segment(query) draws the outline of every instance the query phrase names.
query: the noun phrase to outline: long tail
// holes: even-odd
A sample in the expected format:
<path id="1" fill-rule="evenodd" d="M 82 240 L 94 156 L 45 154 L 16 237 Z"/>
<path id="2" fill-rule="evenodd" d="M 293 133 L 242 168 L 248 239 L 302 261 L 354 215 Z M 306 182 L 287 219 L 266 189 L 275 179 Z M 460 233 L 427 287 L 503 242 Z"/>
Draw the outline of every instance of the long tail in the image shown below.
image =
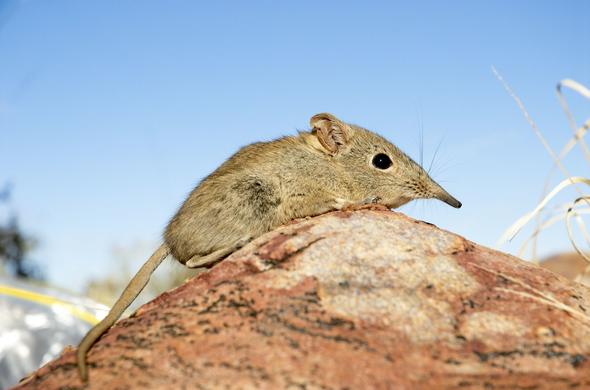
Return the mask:
<path id="1" fill-rule="evenodd" d="M 169 254 L 169 250 L 166 244 L 162 244 L 151 256 L 134 276 L 111 309 L 106 317 L 92 328 L 85 336 L 80 343 L 77 350 L 77 358 L 79 373 L 82 380 L 86 382 L 88 378 L 86 355 L 98 338 L 111 327 L 145 287 L 154 271 Z"/>

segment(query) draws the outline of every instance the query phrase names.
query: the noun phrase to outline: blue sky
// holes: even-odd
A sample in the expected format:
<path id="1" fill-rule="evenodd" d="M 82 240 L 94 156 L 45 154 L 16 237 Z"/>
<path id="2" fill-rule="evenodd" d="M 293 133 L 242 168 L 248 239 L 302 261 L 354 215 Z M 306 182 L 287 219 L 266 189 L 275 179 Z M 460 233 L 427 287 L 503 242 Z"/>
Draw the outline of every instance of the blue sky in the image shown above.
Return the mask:
<path id="1" fill-rule="evenodd" d="M 587 26 L 590 1 L 405 2 L 280 2 L 105 1 L 95 2 L 23 0 L 0 0 L 0 183 L 11 182 L 14 187 L 12 208 L 19 214 L 23 228 L 39 237 L 41 245 L 34 254 L 54 284 L 78 290 L 88 278 L 102 275 L 115 265 L 113 247 L 138 247 L 137 265 L 157 246 L 163 227 L 193 186 L 241 146 L 306 129 L 311 115 L 325 111 L 381 133 L 418 160 L 421 128 L 426 162 L 441 143 L 434 167 L 434 177 L 465 204 L 459 211 L 434 200 L 408 204 L 401 210 L 490 247 L 513 221 L 535 206 L 552 163 L 518 109 L 489 69 L 494 64 L 516 91 L 551 144 L 558 150 L 571 135 L 555 94 L 555 83 L 568 77 L 590 86 L 590 31 Z M 543 236 L 540 249 L 544 255 L 569 248 L 563 224 Z M 589 176 L 589 165 L 576 150 L 566 163 L 574 174 Z M 578 121 L 590 117 L 590 103 L 568 93 Z M 503 249 L 513 252 L 525 235 Z M 564 199 L 576 197 L 572 191 Z"/>

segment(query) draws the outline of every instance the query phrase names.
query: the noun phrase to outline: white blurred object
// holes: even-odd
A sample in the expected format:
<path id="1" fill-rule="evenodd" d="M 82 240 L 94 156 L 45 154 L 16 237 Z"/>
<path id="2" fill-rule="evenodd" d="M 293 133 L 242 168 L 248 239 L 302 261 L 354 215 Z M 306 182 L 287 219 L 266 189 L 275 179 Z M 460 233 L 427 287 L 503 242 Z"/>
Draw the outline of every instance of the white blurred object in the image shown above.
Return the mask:
<path id="1" fill-rule="evenodd" d="M 90 328 L 107 314 L 109 308 L 91 300 L 74 296 L 58 290 L 0 276 L 0 390 L 15 385 L 23 377 L 59 355 L 65 346 L 77 344 Z"/>

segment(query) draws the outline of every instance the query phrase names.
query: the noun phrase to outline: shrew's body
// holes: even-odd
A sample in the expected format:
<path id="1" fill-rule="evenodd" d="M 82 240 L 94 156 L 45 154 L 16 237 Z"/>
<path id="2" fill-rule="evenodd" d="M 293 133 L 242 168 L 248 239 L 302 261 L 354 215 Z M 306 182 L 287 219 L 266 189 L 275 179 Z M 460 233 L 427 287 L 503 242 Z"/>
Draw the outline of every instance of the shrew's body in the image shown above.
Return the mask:
<path id="1" fill-rule="evenodd" d="M 94 343 L 119 317 L 144 287 L 153 271 L 169 253 L 187 267 L 207 267 L 220 260 L 252 239 L 295 218 L 317 215 L 329 211 L 356 204 L 377 202 L 394 209 L 416 198 L 437 198 L 457 208 L 462 205 L 430 178 L 426 171 L 394 145 L 382 137 L 366 129 L 342 122 L 332 115 L 323 113 L 311 117 L 311 131 L 267 142 L 254 143 L 241 149 L 201 182 L 191 193 L 168 225 L 164 233 L 164 242 L 142 267 L 110 311 L 109 315 L 89 332 L 80 344 L 77 355 L 80 372 L 83 379 L 87 379 L 86 353 Z"/>

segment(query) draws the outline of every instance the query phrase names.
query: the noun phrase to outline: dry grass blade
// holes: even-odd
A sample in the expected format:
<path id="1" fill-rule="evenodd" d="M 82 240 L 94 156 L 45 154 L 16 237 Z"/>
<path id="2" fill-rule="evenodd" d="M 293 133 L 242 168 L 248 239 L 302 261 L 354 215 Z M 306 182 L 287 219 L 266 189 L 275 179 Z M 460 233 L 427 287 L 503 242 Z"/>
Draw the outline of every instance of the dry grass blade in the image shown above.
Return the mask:
<path id="1" fill-rule="evenodd" d="M 590 152 L 583 138 L 590 128 L 590 120 L 587 120 L 581 127 L 576 130 L 577 125 L 566 99 L 562 92 L 563 87 L 569 88 L 584 97 L 589 98 L 589 90 L 584 86 L 570 79 L 566 79 L 557 84 L 557 95 L 563 110 L 574 133 L 574 137 L 568 141 L 559 153 L 558 160 L 562 161 L 579 142 L 585 158 L 590 162 Z M 554 169 L 556 164 L 551 169 L 546 178 L 542 194 L 547 194 Z M 537 245 L 538 235 L 535 235 L 533 240 L 532 249 L 532 259 L 534 262 L 537 258 Z M 541 224 L 540 213 L 535 220 L 536 229 L 539 229 Z"/>
<path id="2" fill-rule="evenodd" d="M 503 234 L 498 243 L 500 245 L 510 240 L 533 218 L 544 208 L 549 201 L 565 188 L 576 183 L 582 183 L 590 186 L 590 179 L 579 177 L 572 177 L 562 181 L 540 202 L 534 210 L 526 214 L 520 218 L 510 227 Z M 586 197 L 582 196 L 583 200 Z"/>
<path id="3" fill-rule="evenodd" d="M 588 317 L 584 314 L 556 300 L 549 300 L 542 296 L 539 296 L 522 291 L 514 290 L 499 287 L 495 289 L 497 290 L 521 296 L 541 303 L 564 311 L 568 313 L 573 317 L 578 319 L 582 321 L 585 325 L 590 326 L 590 322 Z"/>
<path id="4" fill-rule="evenodd" d="M 582 127 L 578 128 L 562 90 L 567 88 L 577 93 L 584 98 L 590 99 L 590 89 L 571 79 L 562 80 L 557 86 L 557 93 L 559 100 L 574 134 L 573 138 L 566 143 L 557 156 L 551 148 L 519 98 L 496 69 L 492 65 L 492 71 L 518 106 L 536 135 L 539 139 L 553 160 L 554 164 L 567 178 L 557 185 L 552 191 L 547 194 L 553 170 L 550 171 L 545 181 L 542 199 L 534 210 L 518 219 L 514 224 L 505 231 L 498 243 L 498 246 L 510 240 L 528 223 L 534 218 L 536 219 L 535 228 L 532 235 L 520 246 L 519 255 L 526 250 L 528 244 L 532 239 L 532 250 L 533 260 L 536 260 L 536 250 L 539 233 L 565 217 L 570 240 L 575 249 L 582 257 L 590 262 L 590 258 L 579 250 L 574 241 L 571 225 L 571 221 L 574 217 L 586 241 L 590 241 L 590 237 L 580 214 L 587 214 L 590 208 L 574 211 L 575 205 L 580 202 L 584 201 L 586 205 L 590 206 L 590 197 L 583 193 L 577 185 L 573 186 L 580 196 L 562 216 L 551 216 L 548 220 L 542 223 L 541 213 L 549 201 L 565 188 L 578 183 L 582 183 L 590 186 L 590 179 L 579 177 L 572 177 L 561 161 L 579 144 L 586 159 L 590 162 L 590 151 L 584 142 L 584 138 L 590 128 L 590 119 L 585 122 Z"/>
<path id="5" fill-rule="evenodd" d="M 497 290 L 522 296 L 564 311 L 576 318 L 582 321 L 585 325 L 590 326 L 590 318 L 586 314 L 571 307 L 556 299 L 552 296 L 529 285 L 520 280 L 519 280 L 501 272 L 490 269 L 477 264 L 471 264 L 475 267 L 509 281 L 531 292 L 531 293 L 499 287 L 494 288 Z"/>
<path id="6" fill-rule="evenodd" d="M 566 87 L 578 93 L 582 96 L 588 99 L 590 99 L 590 89 L 579 83 L 574 80 L 568 79 L 563 79 L 558 85 L 558 90 L 562 91 L 561 90 L 562 87 Z"/>
<path id="7" fill-rule="evenodd" d="M 580 210 L 576 210 L 574 216 L 573 216 L 578 224 L 579 227 L 582 234 L 582 236 L 585 240 L 586 241 L 586 245 L 590 245 L 590 235 L 589 235 L 584 222 L 581 216 L 581 214 Z"/>
<path id="8" fill-rule="evenodd" d="M 578 254 L 583 258 L 590 264 L 590 257 L 579 248 L 575 241 L 571 224 L 571 218 L 578 215 L 575 210 L 575 206 L 580 202 L 585 201 L 590 201 L 590 196 L 584 196 L 576 199 L 568 210 L 567 212 L 566 223 L 568 234 L 568 236 L 572 245 Z M 581 219 L 579 221 L 579 226 L 583 233 L 585 238 L 588 238 L 588 234 L 586 230 L 585 225 Z"/>
<path id="9" fill-rule="evenodd" d="M 542 134 L 534 121 L 526 109 L 520 98 L 516 94 L 499 73 L 493 65 L 492 70 L 495 75 L 510 96 L 511 96 L 518 106 L 536 135 L 552 158 L 554 162 L 559 168 L 566 177 L 571 177 L 571 176 L 561 161 L 552 149 Z"/>
<path id="10" fill-rule="evenodd" d="M 557 84 L 557 94 L 562 108 L 575 135 L 574 139 L 578 139 L 575 143 L 579 142 L 586 159 L 590 162 L 590 150 L 581 136 L 578 136 L 579 129 L 577 130 L 576 122 L 561 89 L 564 87 L 572 90 L 584 97 L 590 99 L 590 90 L 581 84 L 571 79 L 566 79 Z M 581 128 L 584 129 L 588 123 L 588 122 Z"/>
<path id="11" fill-rule="evenodd" d="M 565 219 L 567 214 L 567 207 L 563 211 L 556 215 L 554 215 L 537 226 L 533 232 L 521 245 L 517 253 L 518 257 L 523 257 L 528 247 L 529 243 L 533 240 L 543 231 L 558 222 Z M 575 210 L 577 214 L 590 214 L 590 208 L 582 208 L 584 209 Z M 568 204 L 569 207 L 572 204 Z"/>
<path id="12" fill-rule="evenodd" d="M 559 153 L 559 159 L 565 158 L 578 142 L 583 142 L 583 138 L 586 134 L 590 128 L 590 120 L 587 120 L 582 127 L 578 128 L 575 133 L 573 138 L 569 140 Z"/>

